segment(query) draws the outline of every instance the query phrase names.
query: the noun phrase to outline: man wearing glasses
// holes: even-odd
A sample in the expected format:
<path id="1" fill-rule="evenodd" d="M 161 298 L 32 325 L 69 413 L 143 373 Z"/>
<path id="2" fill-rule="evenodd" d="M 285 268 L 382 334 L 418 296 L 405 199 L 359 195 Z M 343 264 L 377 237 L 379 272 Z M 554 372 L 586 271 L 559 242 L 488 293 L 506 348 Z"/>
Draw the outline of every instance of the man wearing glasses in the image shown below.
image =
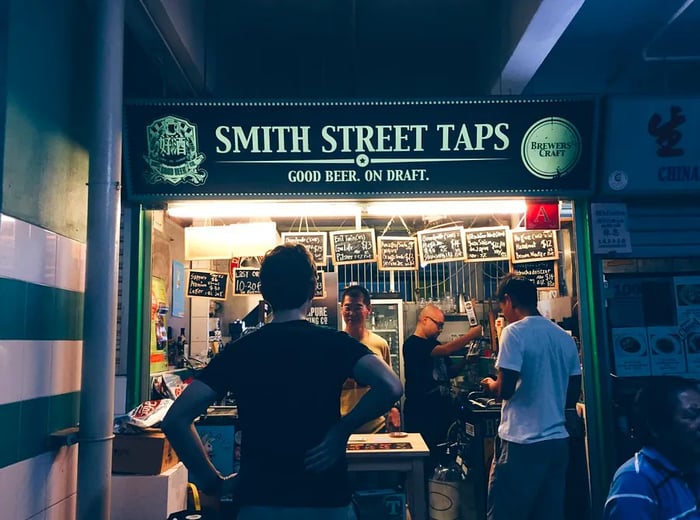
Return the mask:
<path id="1" fill-rule="evenodd" d="M 438 455 L 437 444 L 445 441 L 447 429 L 452 422 L 450 388 L 450 378 L 456 376 L 464 367 L 464 363 L 452 363 L 449 356 L 465 346 L 471 341 L 481 336 L 483 331 L 480 325 L 472 327 L 464 334 L 446 343 L 442 343 L 437 339 L 444 326 L 444 313 L 435 305 L 426 305 L 419 314 L 415 331 L 403 344 L 403 352 L 405 383 L 404 421 L 406 431 L 420 433 L 430 449 L 432 462 L 437 462 Z M 432 469 L 429 463 L 428 468 Z"/>

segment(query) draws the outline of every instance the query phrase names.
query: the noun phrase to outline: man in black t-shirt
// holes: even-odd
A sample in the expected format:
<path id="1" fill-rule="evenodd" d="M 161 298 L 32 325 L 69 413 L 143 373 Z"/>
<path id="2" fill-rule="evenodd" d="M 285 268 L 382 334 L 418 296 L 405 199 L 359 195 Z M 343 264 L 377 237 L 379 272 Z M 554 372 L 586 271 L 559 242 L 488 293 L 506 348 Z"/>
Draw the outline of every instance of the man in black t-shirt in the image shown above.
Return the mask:
<path id="1" fill-rule="evenodd" d="M 264 257 L 260 272 L 262 294 L 273 310 L 273 321 L 253 333 L 242 337 L 213 359 L 200 375 L 176 400 L 163 422 L 162 427 L 193 479 L 205 493 L 219 494 L 227 490 L 227 481 L 210 462 L 192 425 L 192 421 L 229 390 L 237 400 L 240 426 L 243 433 L 241 463 L 235 498 L 240 506 L 238 519 L 273 519 L 346 520 L 352 517 L 345 456 L 348 437 L 360 425 L 386 412 L 401 395 L 401 384 L 391 369 L 362 344 L 345 333 L 311 324 L 306 319 L 316 285 L 316 269 L 311 255 L 302 245 L 284 245 L 275 248 Z M 350 413 L 341 418 L 338 404 L 343 383 L 349 376 L 371 387 Z"/>
<path id="2" fill-rule="evenodd" d="M 443 329 L 445 317 L 442 311 L 434 305 L 426 305 L 419 314 L 414 334 L 406 339 L 403 345 L 405 388 L 404 418 L 406 432 L 420 432 L 431 452 L 432 463 L 436 463 L 439 453 L 435 445 L 445 441 L 447 431 L 452 419 L 451 415 L 450 378 L 456 376 L 463 367 L 465 363 L 452 364 L 449 356 L 482 335 L 482 326 L 476 326 L 469 329 L 466 333 L 451 341 L 443 344 L 437 339 Z"/>

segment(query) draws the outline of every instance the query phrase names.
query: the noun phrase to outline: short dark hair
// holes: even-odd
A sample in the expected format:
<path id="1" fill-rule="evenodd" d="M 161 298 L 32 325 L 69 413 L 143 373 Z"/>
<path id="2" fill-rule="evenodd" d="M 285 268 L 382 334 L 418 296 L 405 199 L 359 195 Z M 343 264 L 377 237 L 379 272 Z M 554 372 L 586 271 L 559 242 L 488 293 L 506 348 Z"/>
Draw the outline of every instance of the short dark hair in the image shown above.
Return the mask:
<path id="1" fill-rule="evenodd" d="M 365 305 L 369 306 L 371 303 L 371 299 L 369 291 L 364 287 L 360 285 L 352 285 L 344 288 L 341 298 L 341 304 L 344 299 L 347 296 L 351 298 L 357 298 L 361 297 Z"/>
<path id="2" fill-rule="evenodd" d="M 499 302 L 504 302 L 506 293 L 510 297 L 514 307 L 518 307 L 530 309 L 537 309 L 537 289 L 534 283 L 530 280 L 514 273 L 509 273 L 502 278 L 497 291 L 497 298 Z"/>
<path id="3" fill-rule="evenodd" d="M 667 429 L 673 418 L 678 401 L 678 395 L 688 390 L 700 391 L 697 381 L 677 376 L 653 376 L 648 384 L 638 390 L 635 396 L 632 412 L 631 431 L 633 437 L 643 445 L 655 445 L 655 433 Z"/>
<path id="4" fill-rule="evenodd" d="M 314 295 L 316 283 L 316 265 L 310 252 L 302 244 L 285 244 L 268 251 L 263 259 L 260 270 L 261 291 L 264 299 L 272 306 L 273 310 L 285 310 L 298 308 Z"/>

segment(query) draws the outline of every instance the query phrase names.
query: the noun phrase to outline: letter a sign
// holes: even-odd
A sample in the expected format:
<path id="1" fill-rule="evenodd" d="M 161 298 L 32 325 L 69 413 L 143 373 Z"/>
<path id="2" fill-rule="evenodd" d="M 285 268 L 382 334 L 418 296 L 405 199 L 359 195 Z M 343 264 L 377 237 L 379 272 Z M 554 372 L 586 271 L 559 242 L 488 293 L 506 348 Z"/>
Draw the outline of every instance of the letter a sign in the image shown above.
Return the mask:
<path id="1" fill-rule="evenodd" d="M 559 204 L 557 201 L 528 201 L 526 211 L 526 221 L 525 225 L 526 229 L 539 229 L 556 230 L 560 229 Z"/>

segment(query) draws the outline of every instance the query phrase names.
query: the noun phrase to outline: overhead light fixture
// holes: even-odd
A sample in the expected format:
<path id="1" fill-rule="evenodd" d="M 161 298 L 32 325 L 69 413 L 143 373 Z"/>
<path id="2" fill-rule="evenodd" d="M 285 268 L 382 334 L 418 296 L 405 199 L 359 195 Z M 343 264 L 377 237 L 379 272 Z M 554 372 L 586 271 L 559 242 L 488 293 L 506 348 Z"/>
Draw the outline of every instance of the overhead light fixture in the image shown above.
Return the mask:
<path id="1" fill-rule="evenodd" d="M 440 216 L 504 214 L 524 213 L 526 209 L 525 199 L 480 199 L 446 200 L 434 199 L 432 200 L 410 200 L 369 202 L 363 209 L 363 215 L 372 216 Z"/>
<path id="2" fill-rule="evenodd" d="M 201 260 L 227 258 L 245 256 L 261 256 L 281 242 L 275 222 L 253 222 L 248 223 L 219 226 L 186 227 L 184 239 L 186 260 Z"/>
<path id="3" fill-rule="evenodd" d="M 347 202 L 295 202 L 273 201 L 251 201 L 241 202 L 228 200 L 226 201 L 199 201 L 173 202 L 168 204 L 168 214 L 173 217 L 184 218 L 215 218 L 238 217 L 242 218 L 269 217 L 330 217 L 334 216 L 341 217 L 353 217 L 360 214 L 360 207 L 357 203 Z"/>

